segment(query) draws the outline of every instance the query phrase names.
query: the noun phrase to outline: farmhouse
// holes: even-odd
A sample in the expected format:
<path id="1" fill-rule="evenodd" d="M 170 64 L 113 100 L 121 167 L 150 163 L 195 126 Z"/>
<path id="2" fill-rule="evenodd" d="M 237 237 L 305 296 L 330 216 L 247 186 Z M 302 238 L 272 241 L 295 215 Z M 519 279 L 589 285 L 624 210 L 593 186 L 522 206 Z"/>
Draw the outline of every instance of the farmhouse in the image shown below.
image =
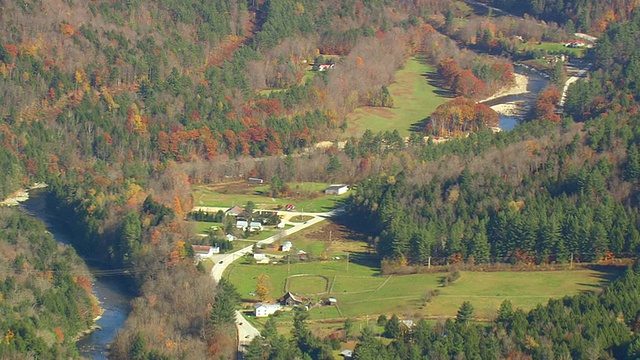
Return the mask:
<path id="1" fill-rule="evenodd" d="M 202 259 L 206 258 L 210 258 L 214 253 L 214 249 L 212 246 L 200 245 L 192 245 L 192 249 L 193 249 L 196 256 Z M 219 247 L 218 250 L 219 252 Z"/>
<path id="2" fill-rule="evenodd" d="M 286 241 L 282 246 L 282 250 L 283 252 L 287 252 L 291 250 L 292 244 L 290 241 Z"/>
<path id="3" fill-rule="evenodd" d="M 254 308 L 255 316 L 258 317 L 266 317 L 270 315 L 271 315 L 277 311 L 282 309 L 282 306 L 278 304 L 268 304 L 260 303 L 261 302 L 254 304 Z"/>
<path id="4" fill-rule="evenodd" d="M 203 245 L 192 245 L 192 250 L 193 248 L 195 256 L 194 259 L 196 264 L 205 259 L 207 259 L 211 258 L 214 254 L 218 254 L 220 252 L 220 248 L 219 247 L 215 247 Z"/>
<path id="5" fill-rule="evenodd" d="M 341 195 L 347 192 L 349 188 L 348 189 L 348 185 L 339 184 L 335 184 L 330 186 L 323 192 L 328 195 Z"/>
<path id="6" fill-rule="evenodd" d="M 225 211 L 225 216 L 238 216 L 243 214 L 244 212 L 244 211 L 241 207 L 237 206 L 234 206 Z"/>

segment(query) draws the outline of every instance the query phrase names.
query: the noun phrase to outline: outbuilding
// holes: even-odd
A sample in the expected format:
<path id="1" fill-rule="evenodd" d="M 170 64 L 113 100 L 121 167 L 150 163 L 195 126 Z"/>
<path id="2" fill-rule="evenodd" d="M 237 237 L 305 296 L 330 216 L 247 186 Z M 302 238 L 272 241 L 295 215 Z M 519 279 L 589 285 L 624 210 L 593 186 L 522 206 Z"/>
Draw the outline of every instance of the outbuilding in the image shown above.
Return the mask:
<path id="1" fill-rule="evenodd" d="M 341 195 L 345 193 L 349 190 L 348 185 L 340 184 L 333 184 L 335 185 L 331 185 L 323 192 L 328 195 Z"/>

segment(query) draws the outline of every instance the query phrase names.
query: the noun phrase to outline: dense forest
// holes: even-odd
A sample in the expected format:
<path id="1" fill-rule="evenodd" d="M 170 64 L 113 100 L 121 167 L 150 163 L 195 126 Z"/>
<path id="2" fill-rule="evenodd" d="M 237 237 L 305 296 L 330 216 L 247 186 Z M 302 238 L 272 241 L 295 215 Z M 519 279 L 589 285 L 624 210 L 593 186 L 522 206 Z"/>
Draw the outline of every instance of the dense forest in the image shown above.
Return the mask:
<path id="1" fill-rule="evenodd" d="M 638 93 L 634 90 L 637 77 L 633 69 L 637 51 L 636 45 L 640 14 L 636 14 L 632 21 L 611 26 L 592 53 L 596 67 L 589 81 L 578 82 L 569 92 L 565 108 L 569 117 L 559 123 L 541 119 L 506 135 L 473 134 L 465 140 L 440 145 L 437 152 L 428 147 L 416 154 L 427 165 L 371 177 L 359 184 L 356 195 L 351 197 L 348 211 L 362 228 L 368 230 L 379 255 L 398 264 L 425 265 L 430 259 L 443 264 L 464 261 L 475 263 L 505 262 L 526 264 L 561 263 L 571 261 L 608 261 L 616 257 L 635 257 L 640 247 L 638 200 L 638 134 L 640 130 L 637 114 Z"/>
<path id="2" fill-rule="evenodd" d="M 9 209 L 0 209 L 0 238 L 2 238 L 0 256 L 0 329 L 2 337 L 0 344 L 0 357 L 5 359 L 26 357 L 39 358 L 70 358 L 79 356 L 74 343 L 81 333 L 91 327 L 94 317 L 100 314 L 97 299 L 93 298 L 90 273 L 72 247 L 57 244 L 51 234 L 47 232 L 43 224 L 15 210 Z"/>
<path id="3" fill-rule="evenodd" d="M 590 0 L 580 0 L 576 1 L 570 0 L 535 0 L 531 1 L 517 0 L 491 0 L 486 2 L 506 11 L 521 15 L 526 14 L 548 21 L 553 21 L 557 23 L 563 24 L 567 31 L 572 32 L 579 31 L 598 34 L 603 32 L 609 24 L 630 19 L 634 10 L 637 6 L 637 2 L 630 0 L 596 1 Z"/>

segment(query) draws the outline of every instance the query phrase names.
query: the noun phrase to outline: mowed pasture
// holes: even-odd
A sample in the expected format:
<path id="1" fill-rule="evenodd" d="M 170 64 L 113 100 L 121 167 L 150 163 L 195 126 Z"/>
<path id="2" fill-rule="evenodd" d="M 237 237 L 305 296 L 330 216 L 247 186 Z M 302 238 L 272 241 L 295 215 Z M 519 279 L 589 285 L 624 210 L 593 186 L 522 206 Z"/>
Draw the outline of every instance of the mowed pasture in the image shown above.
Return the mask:
<path id="1" fill-rule="evenodd" d="M 416 58 L 410 58 L 402 69 L 396 72 L 395 82 L 388 87 L 394 102 L 394 108 L 376 107 L 361 107 L 350 113 L 347 117 L 347 125 L 346 136 L 360 136 L 367 128 L 375 133 L 380 132 L 398 130 L 401 136 L 408 136 L 413 128 L 424 126 L 424 121 L 439 105 L 450 100 L 451 96 L 449 91 L 436 87 L 433 75 L 435 68 Z"/>
<path id="2" fill-rule="evenodd" d="M 615 273 L 584 269 L 560 271 L 496 272 L 461 272 L 461 277 L 448 287 L 442 287 L 441 282 L 446 273 L 421 274 L 390 276 L 380 275 L 378 268 L 351 262 L 347 267 L 346 259 L 288 264 L 268 265 L 233 264 L 225 275 L 238 289 L 244 299 L 258 300 L 250 293 L 255 292 L 258 275 L 268 274 L 272 284 L 271 298 L 280 298 L 287 290 L 285 285 L 288 277 L 297 274 L 322 275 L 329 279 L 329 291 L 323 292 L 325 281 L 322 277 L 307 276 L 293 280 L 288 290 L 299 295 L 314 299 L 330 296 L 338 299 L 338 306 L 343 317 L 358 318 L 397 314 L 402 317 L 421 318 L 454 317 L 463 301 L 470 301 L 475 309 L 475 316 L 480 320 L 491 320 L 503 300 L 510 300 L 514 306 L 527 310 L 546 302 L 551 298 L 559 298 L 585 291 L 597 290 L 615 277 Z M 311 320 L 323 320 L 335 318 L 335 311 L 311 309 Z M 425 293 L 436 289 L 441 292 L 428 302 L 424 301 Z"/>
<path id="3" fill-rule="evenodd" d="M 329 211 L 336 207 L 337 203 L 348 196 L 349 192 L 340 196 L 330 195 L 325 195 L 324 190 L 331 184 L 306 182 L 294 183 L 289 183 L 292 195 L 286 198 L 271 198 L 270 193 L 270 184 L 257 185 L 243 181 L 211 185 L 193 186 L 194 206 L 229 207 L 237 205 L 242 207 L 250 201 L 254 203 L 257 209 L 283 209 L 288 204 L 295 204 L 296 211 L 315 212 L 324 212 Z"/>
<path id="4" fill-rule="evenodd" d="M 596 291 L 617 277 L 621 270 L 603 268 L 599 270 L 581 269 L 560 271 L 496 272 L 482 272 L 462 271 L 460 278 L 445 288 L 441 282 L 448 273 L 439 273 L 385 276 L 381 274 L 377 260 L 360 234 L 352 232 L 348 228 L 330 221 L 326 221 L 282 239 L 279 242 L 291 241 L 293 245 L 292 254 L 297 254 L 299 250 L 305 251 L 311 260 L 287 263 L 282 257 L 277 264 L 262 265 L 252 264 L 247 258 L 230 265 L 223 276 L 236 286 L 243 299 L 249 302 L 258 300 L 255 294 L 258 275 L 265 274 L 269 276 L 271 284 L 270 297 L 272 301 L 284 295 L 287 290 L 301 296 L 316 300 L 326 297 L 337 298 L 337 306 L 324 306 L 311 308 L 309 321 L 315 330 L 320 331 L 326 335 L 341 328 L 345 318 L 349 317 L 358 323 L 373 321 L 381 314 L 388 316 L 395 314 L 402 318 L 435 320 L 454 317 L 463 301 L 469 301 L 474 305 L 476 319 L 482 321 L 492 320 L 503 300 L 510 300 L 514 306 L 527 310 L 546 303 L 550 298 L 559 298 L 585 291 Z M 286 312 L 276 317 L 281 333 L 289 333 L 293 314 Z M 438 290 L 439 294 L 426 301 L 425 296 L 431 290 Z M 266 250 L 276 259 L 285 253 L 275 250 Z M 261 324 L 265 321 L 251 317 L 251 321 Z"/>

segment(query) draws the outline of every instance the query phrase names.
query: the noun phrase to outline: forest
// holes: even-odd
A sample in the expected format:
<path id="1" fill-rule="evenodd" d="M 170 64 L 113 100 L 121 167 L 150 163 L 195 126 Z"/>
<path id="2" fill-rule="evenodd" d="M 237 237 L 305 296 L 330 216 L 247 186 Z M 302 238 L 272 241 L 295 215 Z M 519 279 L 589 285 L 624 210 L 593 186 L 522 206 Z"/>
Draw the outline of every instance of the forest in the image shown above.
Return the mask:
<path id="1" fill-rule="evenodd" d="M 189 186 L 241 176 L 277 177 L 285 181 L 337 181 L 359 184 L 347 204 L 353 227 L 366 232 L 386 272 L 398 272 L 421 267 L 431 258 L 434 264 L 547 264 L 635 259 L 640 244 L 637 182 L 640 175 L 638 108 L 637 35 L 640 18 L 631 2 L 610 2 L 604 8 L 593 2 L 492 2 L 507 10 L 525 9 L 531 16 L 519 23 L 497 18 L 465 21 L 470 9 L 450 0 L 366 1 L 216 0 L 212 2 L 159 0 L 116 2 L 30 1 L 3 0 L 0 15 L 0 102 L 7 105 L 0 108 L 0 198 L 40 180 L 48 184 L 47 207 L 72 223 L 75 251 L 100 253 L 114 267 L 132 269 L 138 292 L 129 321 L 111 347 L 111 358 L 230 358 L 235 356 L 235 334 L 229 313 L 238 299 L 231 284 L 219 283 L 215 292 L 209 276 L 198 271 L 188 255 L 195 237 L 183 220 L 193 204 Z M 30 353 L 40 357 L 77 357 L 72 338 L 89 323 L 93 311 L 85 278 L 74 278 L 68 264 L 79 264 L 72 248 L 59 249 L 48 236 L 33 236 L 29 231 L 44 232 L 42 225 L 2 209 L 2 240 L 7 264 L 0 276 L 3 337 L 0 354 Z M 487 128 L 495 125 L 496 114 L 473 102 L 512 82 L 513 68 L 509 59 L 518 36 L 533 40 L 566 40 L 574 30 L 593 31 L 601 37 L 596 48 L 587 53 L 594 65 L 589 82 L 577 82 L 568 93 L 562 119 L 556 112 L 559 91 L 551 89 L 537 103 L 533 120 L 511 131 L 494 134 Z M 409 56 L 419 56 L 436 67 L 443 87 L 460 96 L 436 112 L 429 127 L 414 132 L 406 141 L 397 132 L 365 133 L 347 140 L 344 148 L 301 154 L 318 141 L 338 139 L 348 126 L 344 116 L 359 106 L 394 106 L 386 88 Z M 434 330 L 424 327 L 423 340 L 412 351 L 444 359 L 463 352 L 460 332 L 486 344 L 502 343 L 506 358 L 511 351 L 542 357 L 550 347 L 555 353 L 581 357 L 591 334 L 565 344 L 533 333 L 546 308 L 533 315 L 505 311 L 500 335 L 480 326 L 449 322 Z M 623 298 L 613 289 L 610 294 L 565 299 L 553 306 L 572 308 L 585 301 L 617 335 L 634 320 L 617 325 L 604 315 L 613 309 L 633 319 L 633 304 L 612 306 Z M 296 346 L 282 340 L 283 359 L 303 354 L 322 359 L 334 343 L 311 335 L 302 312 L 295 322 Z M 390 347 L 382 347 L 364 334 L 357 355 L 365 359 L 367 348 L 392 356 L 411 349 L 417 338 L 397 338 Z M 600 350 L 608 354 L 634 354 L 637 339 L 627 333 L 616 343 L 610 335 L 598 335 Z M 466 135 L 438 144 L 423 137 L 434 134 L 440 136 Z M 619 286 L 635 286 L 631 271 Z M 336 67 L 325 72 L 313 69 L 330 62 Z M 33 300 L 43 309 L 34 316 L 33 305 L 23 299 Z M 488 344 L 485 354 L 501 350 Z M 256 355 L 267 351 L 251 344 Z M 439 343 L 448 332 L 450 344 Z"/>
<path id="2" fill-rule="evenodd" d="M 0 238 L 2 238 L 0 256 L 0 329 L 2 337 L 0 344 L 0 358 L 20 358 L 27 356 L 38 358 L 71 358 L 79 356 L 74 343 L 79 335 L 91 327 L 94 317 L 101 314 L 97 300 L 93 297 L 92 278 L 87 268 L 72 247 L 59 245 L 46 230 L 43 224 L 15 210 L 2 208 L 0 212 Z"/>

